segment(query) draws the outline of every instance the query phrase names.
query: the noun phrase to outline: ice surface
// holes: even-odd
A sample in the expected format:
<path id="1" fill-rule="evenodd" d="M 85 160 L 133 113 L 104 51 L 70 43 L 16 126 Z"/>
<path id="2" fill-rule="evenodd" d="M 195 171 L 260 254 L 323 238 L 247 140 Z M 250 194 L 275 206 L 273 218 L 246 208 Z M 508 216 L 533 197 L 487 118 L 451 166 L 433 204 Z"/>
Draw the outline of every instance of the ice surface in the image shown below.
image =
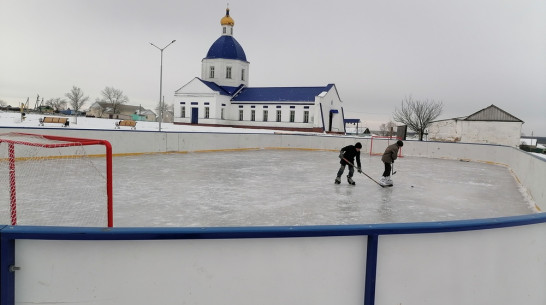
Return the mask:
<path id="1" fill-rule="evenodd" d="M 431 221 L 484 218 L 535 213 L 534 204 L 506 167 L 488 164 L 447 160 L 405 157 L 395 163 L 394 187 L 383 189 L 363 175 L 355 173 L 356 186 L 348 185 L 344 176 L 341 185 L 333 184 L 339 165 L 338 152 L 283 150 L 259 150 L 251 151 L 145 155 L 114 157 L 114 226 L 232 226 L 349 224 Z M 31 114 L 21 123 L 19 113 L 0 113 L 0 126 L 37 127 L 40 116 Z M 258 132 L 254 130 L 164 124 L 161 129 L 171 131 Z M 97 129 L 113 129 L 115 120 L 78 117 L 78 124 L 71 124 L 70 128 Z M 363 170 L 378 181 L 384 166 L 378 157 L 362 155 Z M 158 130 L 157 122 L 138 122 L 137 130 Z M 7 213 L 0 205 L 0 214 Z M 259 132 L 272 133 L 272 129 Z"/>
<path id="2" fill-rule="evenodd" d="M 338 153 L 326 151 L 274 150 L 251 151 L 159 154 L 118 157 L 114 157 L 114 226 L 238 226 L 313 225 L 386 223 L 455 220 L 510 216 L 534 213 L 533 204 L 522 193 L 523 189 L 516 181 L 507 167 L 489 164 L 448 160 L 407 157 L 399 159 L 395 164 L 394 187 L 381 188 L 364 175 L 355 173 L 356 187 L 346 183 L 347 168 L 340 185 L 333 184 L 339 165 Z M 362 155 L 363 170 L 377 181 L 384 168 L 379 157 Z"/>

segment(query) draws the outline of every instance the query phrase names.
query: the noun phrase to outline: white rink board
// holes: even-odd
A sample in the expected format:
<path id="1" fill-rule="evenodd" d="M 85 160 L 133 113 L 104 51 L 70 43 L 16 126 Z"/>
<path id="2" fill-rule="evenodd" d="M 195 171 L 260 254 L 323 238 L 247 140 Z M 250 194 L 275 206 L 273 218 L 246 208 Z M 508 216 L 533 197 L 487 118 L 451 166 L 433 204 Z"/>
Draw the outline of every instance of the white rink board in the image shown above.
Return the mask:
<path id="1" fill-rule="evenodd" d="M 546 223 L 535 225 L 449 233 L 381 236 L 378 257 L 376 296 L 376 305 L 390 304 L 449 305 L 472 304 L 546 304 L 546 290 L 542 286 L 546 281 Z"/>
<path id="2" fill-rule="evenodd" d="M 324 305 L 339 304 L 362 304 L 364 296 L 364 281 L 367 237 L 363 236 L 350 237 L 329 237 L 258 239 L 105 241 L 16 240 L 16 262 L 21 268 L 16 274 L 16 304 L 92 304 L 111 305 L 148 304 L 237 304 L 243 305 L 304 304 Z"/>

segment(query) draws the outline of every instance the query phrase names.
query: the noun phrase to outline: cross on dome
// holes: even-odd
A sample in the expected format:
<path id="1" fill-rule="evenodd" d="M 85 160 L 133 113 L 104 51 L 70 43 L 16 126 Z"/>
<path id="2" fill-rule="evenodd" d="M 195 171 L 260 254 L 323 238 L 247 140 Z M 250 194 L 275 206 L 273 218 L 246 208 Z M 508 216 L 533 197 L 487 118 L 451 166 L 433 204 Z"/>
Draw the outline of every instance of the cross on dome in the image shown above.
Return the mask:
<path id="1" fill-rule="evenodd" d="M 226 14 L 221 20 L 221 25 L 225 25 L 234 26 L 234 20 L 230 17 L 229 12 L 229 7 L 227 7 L 226 10 Z"/>

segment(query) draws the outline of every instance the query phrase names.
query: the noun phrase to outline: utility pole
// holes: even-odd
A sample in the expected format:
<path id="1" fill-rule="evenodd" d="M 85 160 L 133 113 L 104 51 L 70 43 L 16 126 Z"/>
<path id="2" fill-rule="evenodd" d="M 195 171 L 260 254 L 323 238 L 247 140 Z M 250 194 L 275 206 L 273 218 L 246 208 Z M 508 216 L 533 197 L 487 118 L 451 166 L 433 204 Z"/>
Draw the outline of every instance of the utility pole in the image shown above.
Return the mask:
<path id="1" fill-rule="evenodd" d="M 162 102 L 162 72 L 163 52 L 166 48 L 175 42 L 177 40 L 173 40 L 173 41 L 164 47 L 162 48 L 160 48 L 152 43 L 149 43 L 153 46 L 160 50 L 161 54 L 160 71 L 160 87 L 159 100 L 160 112 L 159 131 L 161 131 L 161 126 Z"/>

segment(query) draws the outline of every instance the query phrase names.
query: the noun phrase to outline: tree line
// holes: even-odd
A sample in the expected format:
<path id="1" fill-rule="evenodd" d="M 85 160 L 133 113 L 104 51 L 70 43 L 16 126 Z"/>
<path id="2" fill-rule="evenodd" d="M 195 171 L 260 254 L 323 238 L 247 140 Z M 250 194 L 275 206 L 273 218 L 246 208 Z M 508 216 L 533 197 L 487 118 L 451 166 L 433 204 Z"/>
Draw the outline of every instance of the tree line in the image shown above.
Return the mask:
<path id="1" fill-rule="evenodd" d="M 65 110 L 68 108 L 72 110 L 77 114 L 82 112 L 85 103 L 89 101 L 89 96 L 86 96 L 81 88 L 73 86 L 69 92 L 65 94 L 63 98 L 58 97 L 56 98 L 51 98 L 45 101 L 39 101 L 40 96 L 38 95 L 35 107 L 34 108 L 35 110 L 47 108 L 55 112 L 59 112 Z M 100 102 L 108 104 L 112 108 L 114 113 L 120 113 L 120 106 L 129 103 L 129 98 L 124 94 L 122 90 L 107 86 L 104 90 L 101 91 L 101 98 L 96 98 L 95 102 Z M 158 113 L 171 111 L 172 105 L 168 105 L 159 102 L 155 109 Z M 8 104 L 4 101 L 0 99 L 0 106 L 4 107 Z"/>
<path id="2" fill-rule="evenodd" d="M 65 98 L 52 98 L 46 101 L 42 106 L 49 106 L 56 112 L 64 110 L 68 107 L 77 113 L 81 111 L 86 102 L 89 100 L 89 96 L 85 96 L 83 90 L 77 86 L 73 86 L 69 92 L 65 94 Z M 101 91 L 101 98 L 97 98 L 95 102 L 102 102 L 110 104 L 114 110 L 115 113 L 119 111 L 120 106 L 129 102 L 129 98 L 122 92 L 124 91 L 111 87 L 107 87 Z"/>

